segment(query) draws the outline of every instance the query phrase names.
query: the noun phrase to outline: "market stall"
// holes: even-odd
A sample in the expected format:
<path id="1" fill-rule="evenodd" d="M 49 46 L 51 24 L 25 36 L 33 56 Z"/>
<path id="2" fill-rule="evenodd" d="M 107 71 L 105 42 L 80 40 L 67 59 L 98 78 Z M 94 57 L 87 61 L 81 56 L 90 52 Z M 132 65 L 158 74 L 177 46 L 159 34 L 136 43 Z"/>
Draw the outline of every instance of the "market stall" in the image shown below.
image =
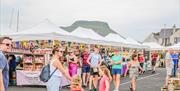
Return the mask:
<path id="1" fill-rule="evenodd" d="M 44 85 L 44 83 L 39 82 L 38 76 L 40 71 L 44 65 L 45 65 L 49 62 L 51 51 L 52 46 L 56 44 L 61 44 L 66 50 L 70 47 L 75 49 L 79 53 L 84 46 L 89 46 L 90 50 L 91 49 L 93 44 L 98 45 L 101 49 L 105 50 L 107 54 L 113 50 L 116 49 L 125 52 L 122 50 L 130 48 L 129 50 L 132 50 L 137 47 L 143 50 L 148 47 L 140 44 L 134 41 L 134 43 L 128 42 L 122 38 L 118 35 L 111 34 L 105 37 L 103 37 L 99 35 L 92 30 L 79 27 L 77 29 L 70 33 L 63 30 L 48 20 L 45 20 L 39 24 L 29 29 L 15 33 L 6 35 L 12 38 L 13 38 L 13 48 L 12 53 L 19 57 L 19 55 L 22 59 L 22 61 L 20 61 L 18 69 L 16 75 L 17 81 L 17 85 Z M 63 79 L 64 85 L 70 84 L 69 83 L 64 77 Z M 116 36 L 117 39 L 112 39 L 113 36 Z M 127 64 L 124 64 L 124 70 L 126 65 Z M 123 46 L 126 47 L 126 48 L 123 48 Z M 22 82 L 21 80 L 22 77 Z"/>
<path id="2" fill-rule="evenodd" d="M 179 50 L 180 52 L 180 42 L 176 44 L 171 46 L 165 48 L 168 49 Z"/>

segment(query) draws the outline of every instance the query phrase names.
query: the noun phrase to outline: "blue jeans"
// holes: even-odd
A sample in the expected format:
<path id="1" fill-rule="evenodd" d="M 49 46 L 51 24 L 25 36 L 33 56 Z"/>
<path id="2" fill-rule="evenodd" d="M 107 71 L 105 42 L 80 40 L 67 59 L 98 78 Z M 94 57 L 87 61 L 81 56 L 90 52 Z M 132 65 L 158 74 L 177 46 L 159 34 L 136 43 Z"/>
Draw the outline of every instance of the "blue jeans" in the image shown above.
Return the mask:
<path id="1" fill-rule="evenodd" d="M 178 64 L 174 64 L 173 71 L 173 75 L 175 78 L 177 69 Z"/>
<path id="2" fill-rule="evenodd" d="M 61 85 L 61 77 L 57 76 L 55 76 L 53 75 L 49 80 L 47 83 L 47 91 L 60 91 Z"/>

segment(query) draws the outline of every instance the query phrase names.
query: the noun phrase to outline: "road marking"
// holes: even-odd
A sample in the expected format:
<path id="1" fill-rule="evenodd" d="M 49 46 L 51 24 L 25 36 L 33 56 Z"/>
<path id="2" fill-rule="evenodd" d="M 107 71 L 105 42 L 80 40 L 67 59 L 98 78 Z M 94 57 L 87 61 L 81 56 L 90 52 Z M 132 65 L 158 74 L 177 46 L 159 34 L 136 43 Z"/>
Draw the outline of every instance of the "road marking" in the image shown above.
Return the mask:
<path id="1" fill-rule="evenodd" d="M 139 81 L 137 80 L 142 80 L 147 78 L 155 76 L 161 74 L 159 73 L 151 75 L 143 77 L 142 77 L 136 80 Z M 130 83 L 130 81 L 122 83 L 121 82 L 120 86 Z"/>

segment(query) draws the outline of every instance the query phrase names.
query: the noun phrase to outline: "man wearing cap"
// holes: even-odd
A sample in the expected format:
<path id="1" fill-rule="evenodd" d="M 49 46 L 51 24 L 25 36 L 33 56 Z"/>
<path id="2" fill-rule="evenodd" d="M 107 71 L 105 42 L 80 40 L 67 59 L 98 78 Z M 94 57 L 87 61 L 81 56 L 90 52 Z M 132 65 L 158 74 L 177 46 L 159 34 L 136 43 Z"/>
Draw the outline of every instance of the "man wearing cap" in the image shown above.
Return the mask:
<path id="1" fill-rule="evenodd" d="M 115 87 L 114 91 L 119 91 L 120 79 L 121 71 L 122 67 L 121 62 L 122 64 L 122 56 L 120 55 L 118 50 L 114 50 L 114 55 L 112 57 L 110 62 L 112 66 L 112 68 L 113 82 Z"/>

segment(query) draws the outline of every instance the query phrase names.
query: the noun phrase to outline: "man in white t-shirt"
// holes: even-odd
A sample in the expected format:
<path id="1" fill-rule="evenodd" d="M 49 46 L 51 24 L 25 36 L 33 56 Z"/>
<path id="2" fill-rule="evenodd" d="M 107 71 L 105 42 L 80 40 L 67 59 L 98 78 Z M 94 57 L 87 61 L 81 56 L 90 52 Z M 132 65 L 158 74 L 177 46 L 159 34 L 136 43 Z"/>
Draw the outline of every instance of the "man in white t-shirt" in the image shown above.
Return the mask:
<path id="1" fill-rule="evenodd" d="M 173 62 L 171 54 L 173 53 L 173 50 L 171 49 L 170 48 L 166 54 L 165 59 L 166 68 L 167 74 L 165 82 L 165 86 L 169 85 L 168 84 L 168 81 L 171 76 L 172 76 Z"/>

